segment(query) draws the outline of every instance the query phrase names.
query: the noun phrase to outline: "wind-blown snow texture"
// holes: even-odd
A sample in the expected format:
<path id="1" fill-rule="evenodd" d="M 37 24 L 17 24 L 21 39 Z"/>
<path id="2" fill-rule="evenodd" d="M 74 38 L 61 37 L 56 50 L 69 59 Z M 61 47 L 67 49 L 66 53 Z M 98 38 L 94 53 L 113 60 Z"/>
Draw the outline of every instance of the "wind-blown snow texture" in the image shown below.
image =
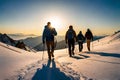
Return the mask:
<path id="1" fill-rule="evenodd" d="M 86 42 L 84 45 L 84 49 L 82 53 L 78 52 L 78 46 L 76 46 L 75 53 L 76 53 L 74 57 L 70 58 L 68 55 L 68 53 L 67 49 L 57 50 L 55 52 L 55 60 L 54 58 L 51 62 L 47 60 L 47 52 L 44 52 L 44 58 L 42 61 L 43 52 L 39 52 L 35 53 L 31 52 L 27 52 L 23 50 L 11 46 L 5 45 L 7 44 L 0 43 L 0 80 L 120 80 L 120 37 L 120 33 L 118 33 L 111 36 L 106 37 L 102 39 L 95 41 L 91 44 L 91 52 L 88 52 L 86 48 Z"/>

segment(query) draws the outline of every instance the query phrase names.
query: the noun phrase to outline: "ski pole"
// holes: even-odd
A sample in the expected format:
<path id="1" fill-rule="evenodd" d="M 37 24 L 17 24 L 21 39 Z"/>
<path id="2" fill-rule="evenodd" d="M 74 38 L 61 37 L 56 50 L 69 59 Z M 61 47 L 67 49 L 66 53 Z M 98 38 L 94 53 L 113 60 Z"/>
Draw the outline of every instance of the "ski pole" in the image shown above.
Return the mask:
<path id="1" fill-rule="evenodd" d="M 43 44 L 43 50 L 42 61 L 44 58 L 44 54 L 45 44 Z"/>

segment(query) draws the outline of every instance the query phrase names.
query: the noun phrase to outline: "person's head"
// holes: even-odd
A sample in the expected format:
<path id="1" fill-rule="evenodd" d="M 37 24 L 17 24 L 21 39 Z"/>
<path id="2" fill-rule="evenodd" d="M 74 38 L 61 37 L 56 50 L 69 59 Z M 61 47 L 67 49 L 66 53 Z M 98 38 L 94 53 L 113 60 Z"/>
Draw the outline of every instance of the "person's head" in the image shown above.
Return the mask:
<path id="1" fill-rule="evenodd" d="M 51 22 L 48 22 L 47 25 L 49 28 L 51 26 Z"/>
<path id="2" fill-rule="evenodd" d="M 70 24 L 69 29 L 73 29 L 73 26 L 71 25 Z"/>
<path id="3" fill-rule="evenodd" d="M 88 27 L 87 32 L 91 32 L 91 31 Z"/>
<path id="4" fill-rule="evenodd" d="M 79 34 L 82 34 L 82 31 L 80 31 Z"/>

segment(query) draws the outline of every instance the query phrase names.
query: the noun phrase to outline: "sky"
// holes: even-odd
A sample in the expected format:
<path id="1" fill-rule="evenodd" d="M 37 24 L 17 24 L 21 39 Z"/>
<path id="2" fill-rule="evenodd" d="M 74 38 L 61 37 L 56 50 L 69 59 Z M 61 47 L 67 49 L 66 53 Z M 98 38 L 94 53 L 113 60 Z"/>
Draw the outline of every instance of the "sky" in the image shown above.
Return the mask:
<path id="1" fill-rule="evenodd" d="M 111 34 L 118 30 L 120 30 L 120 0 L 0 0 L 0 33 L 14 34 L 17 33 L 29 34 L 42 35 L 42 34 L 44 27 L 47 23 L 49 20 L 51 23 L 52 27 L 55 27 L 58 33 L 58 35 L 65 35 L 65 34 L 68 29 L 69 25 L 73 25 L 74 28 L 77 34 L 80 30 L 84 33 L 83 34 L 86 32 L 87 28 L 90 28 L 94 35 L 100 35 Z"/>

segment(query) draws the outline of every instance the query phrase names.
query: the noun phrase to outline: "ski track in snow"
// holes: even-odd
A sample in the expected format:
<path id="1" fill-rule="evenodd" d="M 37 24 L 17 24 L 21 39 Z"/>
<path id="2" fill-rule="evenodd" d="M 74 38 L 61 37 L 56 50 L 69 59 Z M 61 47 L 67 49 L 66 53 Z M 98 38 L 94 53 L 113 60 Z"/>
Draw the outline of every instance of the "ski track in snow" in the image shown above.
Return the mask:
<path id="1" fill-rule="evenodd" d="M 8 80 L 92 80 L 94 79 L 89 79 L 81 74 L 78 73 L 71 68 L 67 66 L 73 64 L 71 63 L 64 63 L 60 64 L 57 60 L 62 57 L 64 56 L 64 57 L 68 55 L 61 55 L 63 56 L 59 56 L 55 58 L 55 60 L 53 59 L 52 61 L 46 60 L 48 59 L 42 60 L 40 60 L 35 63 L 32 64 L 25 67 L 26 68 L 21 69 L 18 71 L 17 72 L 18 74 L 13 76 L 9 79 L 5 79 Z M 54 62 L 55 63 L 55 67 L 53 64 L 52 67 L 54 66 L 54 68 L 47 67 L 48 65 L 49 64 Z M 49 75 L 49 77 L 51 78 L 47 79 Z M 50 70 L 50 75 L 49 73 Z M 45 71 L 46 69 L 46 73 Z M 42 72 L 39 72 L 40 71 Z"/>

